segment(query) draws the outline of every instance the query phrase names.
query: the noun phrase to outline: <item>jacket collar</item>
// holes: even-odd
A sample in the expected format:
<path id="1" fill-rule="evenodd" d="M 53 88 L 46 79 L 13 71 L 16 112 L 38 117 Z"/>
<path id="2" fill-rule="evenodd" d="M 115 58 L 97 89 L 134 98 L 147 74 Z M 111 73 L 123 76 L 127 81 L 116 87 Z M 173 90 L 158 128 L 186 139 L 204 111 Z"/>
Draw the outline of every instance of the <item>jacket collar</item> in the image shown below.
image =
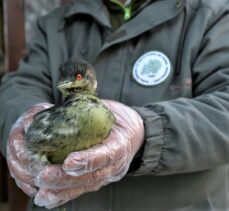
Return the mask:
<path id="1" fill-rule="evenodd" d="M 67 19 L 75 15 L 80 14 L 87 14 L 91 16 L 96 19 L 99 23 L 109 28 L 112 28 L 109 19 L 109 15 L 103 0 L 72 0 L 72 4 L 69 8 L 64 17 Z M 148 0 L 151 1 L 156 1 L 154 0 Z"/>
<path id="2" fill-rule="evenodd" d="M 108 16 L 109 16 L 105 6 L 104 7 L 103 0 L 72 0 L 72 4 L 69 8 L 64 17 L 67 19 L 75 15 L 80 14 L 86 14 L 91 16 L 101 24 L 106 27 L 112 28 L 111 27 Z"/>
<path id="3" fill-rule="evenodd" d="M 156 2 L 152 3 L 148 5 L 148 6 L 144 8 L 144 12 L 139 13 L 138 15 L 132 18 L 132 19 L 121 26 L 113 33 L 107 38 L 100 52 L 103 51 L 109 47 L 118 43 L 128 40 L 137 36 L 161 24 L 174 18 L 180 14 L 184 9 L 186 5 L 186 0 L 153 0 L 151 0 Z"/>
<path id="4" fill-rule="evenodd" d="M 145 31 L 152 27 L 172 18 L 182 11 L 185 6 L 187 0 L 150 0 L 156 4 L 160 5 L 161 11 L 158 11 L 157 7 L 154 6 L 154 3 L 149 6 L 145 9 L 147 13 L 141 14 L 137 17 L 138 21 L 136 22 L 142 23 L 140 27 L 132 26 L 133 21 L 122 26 L 117 32 L 117 34 L 124 34 L 120 32 L 126 31 L 124 32 L 132 35 L 133 36 L 137 36 L 141 31 Z M 104 4 L 103 0 L 72 0 L 72 5 L 69 6 L 64 16 L 65 20 L 69 18 L 78 14 L 86 14 L 91 16 L 102 25 L 111 29 L 112 27 L 109 20 L 109 14 L 105 5 Z M 118 42 L 122 40 L 116 38 L 115 41 L 109 42 L 111 43 L 107 45 L 115 44 L 112 42 Z M 64 21 L 60 27 L 60 30 L 65 25 Z M 127 26 L 133 30 L 125 30 L 126 26 Z M 146 22 L 145 16 L 151 17 Z M 131 37 L 125 36 L 126 39 Z"/>

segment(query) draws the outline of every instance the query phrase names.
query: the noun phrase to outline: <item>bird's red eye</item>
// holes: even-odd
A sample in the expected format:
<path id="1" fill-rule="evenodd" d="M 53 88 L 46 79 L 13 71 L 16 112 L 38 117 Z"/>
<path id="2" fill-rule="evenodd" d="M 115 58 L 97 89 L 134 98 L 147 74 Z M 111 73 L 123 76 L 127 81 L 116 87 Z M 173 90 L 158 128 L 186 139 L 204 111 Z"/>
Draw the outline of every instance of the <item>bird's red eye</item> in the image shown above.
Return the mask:
<path id="1" fill-rule="evenodd" d="M 82 79 L 82 75 L 81 74 L 77 74 L 76 79 L 77 80 L 81 80 Z"/>

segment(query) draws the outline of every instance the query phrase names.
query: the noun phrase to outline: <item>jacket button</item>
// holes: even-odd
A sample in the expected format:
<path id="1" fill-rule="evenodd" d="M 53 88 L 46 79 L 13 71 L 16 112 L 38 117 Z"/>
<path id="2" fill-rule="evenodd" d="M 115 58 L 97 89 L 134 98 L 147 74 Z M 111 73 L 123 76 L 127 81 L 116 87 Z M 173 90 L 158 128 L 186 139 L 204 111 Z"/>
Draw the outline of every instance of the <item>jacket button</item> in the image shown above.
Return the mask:
<path id="1" fill-rule="evenodd" d="M 180 0 L 176 0 L 176 8 L 180 8 L 182 5 L 182 1 Z"/>

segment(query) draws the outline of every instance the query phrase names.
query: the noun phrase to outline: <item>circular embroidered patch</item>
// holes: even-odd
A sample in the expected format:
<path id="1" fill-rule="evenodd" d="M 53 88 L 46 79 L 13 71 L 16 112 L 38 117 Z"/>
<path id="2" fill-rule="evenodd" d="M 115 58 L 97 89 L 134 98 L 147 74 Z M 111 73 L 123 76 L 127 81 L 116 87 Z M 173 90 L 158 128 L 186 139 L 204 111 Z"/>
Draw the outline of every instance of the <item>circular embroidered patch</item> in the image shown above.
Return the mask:
<path id="1" fill-rule="evenodd" d="M 171 64 L 168 58 L 164 53 L 157 51 L 151 51 L 144 54 L 136 61 L 134 65 L 132 74 L 135 81 L 142 85 L 147 86 L 152 86 L 157 85 L 161 83 L 166 80 L 169 75 L 171 71 Z"/>

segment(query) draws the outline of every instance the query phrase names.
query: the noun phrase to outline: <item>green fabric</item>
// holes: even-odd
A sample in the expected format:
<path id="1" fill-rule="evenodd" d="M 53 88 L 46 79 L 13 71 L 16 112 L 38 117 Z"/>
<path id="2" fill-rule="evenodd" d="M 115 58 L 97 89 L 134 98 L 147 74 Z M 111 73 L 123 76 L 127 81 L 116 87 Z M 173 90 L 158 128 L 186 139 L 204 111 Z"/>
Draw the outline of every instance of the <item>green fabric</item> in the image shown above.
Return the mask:
<path id="1" fill-rule="evenodd" d="M 129 20 L 139 9 L 147 0 L 132 0 L 130 4 L 126 6 L 123 4 L 118 0 L 108 0 L 110 1 L 105 1 L 105 3 L 107 6 L 110 13 L 110 21 L 113 28 L 115 31 L 121 25 L 125 22 Z"/>
<path id="2" fill-rule="evenodd" d="M 118 0 L 110 0 L 110 1 L 118 6 L 122 9 L 124 14 L 123 17 L 125 21 L 129 19 L 130 18 L 132 14 L 131 15 L 132 11 L 132 1 L 129 5 L 125 5 Z"/>

